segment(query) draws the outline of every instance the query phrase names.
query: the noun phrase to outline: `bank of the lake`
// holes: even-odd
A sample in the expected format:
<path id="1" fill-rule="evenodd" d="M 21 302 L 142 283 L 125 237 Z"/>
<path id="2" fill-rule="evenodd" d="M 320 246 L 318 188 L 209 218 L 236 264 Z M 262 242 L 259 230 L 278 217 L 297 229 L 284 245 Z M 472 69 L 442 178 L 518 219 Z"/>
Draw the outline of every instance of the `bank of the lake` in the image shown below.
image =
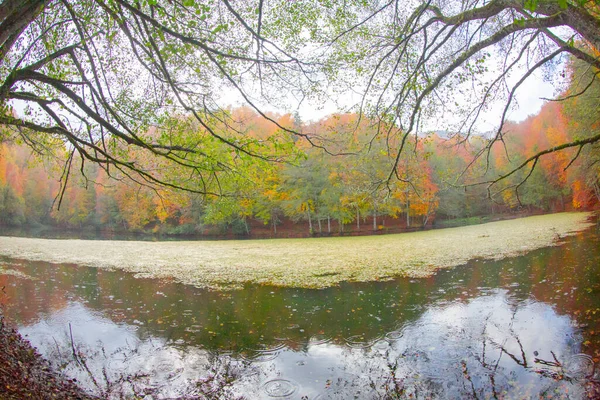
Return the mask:
<path id="1" fill-rule="evenodd" d="M 0 311 L 0 398 L 7 400 L 18 400 L 27 398 L 36 399 L 74 399 L 83 400 L 92 398 L 74 383 L 50 368 L 50 364 L 37 352 L 35 348 L 15 330 L 6 325 Z"/>
<path id="2" fill-rule="evenodd" d="M 591 225 L 592 213 L 560 213 L 463 227 L 382 236 L 231 241 L 202 241 L 168 242 L 61 240 L 8 237 L 0 237 L 0 255 L 18 259 L 56 263 L 68 263 L 99 268 L 122 269 L 138 276 L 168 279 L 195 286 L 213 288 L 239 288 L 248 283 L 269 284 L 277 286 L 315 288 L 332 286 L 344 281 L 366 281 L 385 280 L 394 277 L 425 277 L 433 275 L 437 269 L 461 265 L 472 259 L 498 259 L 557 244 L 564 237 L 583 230 Z"/>

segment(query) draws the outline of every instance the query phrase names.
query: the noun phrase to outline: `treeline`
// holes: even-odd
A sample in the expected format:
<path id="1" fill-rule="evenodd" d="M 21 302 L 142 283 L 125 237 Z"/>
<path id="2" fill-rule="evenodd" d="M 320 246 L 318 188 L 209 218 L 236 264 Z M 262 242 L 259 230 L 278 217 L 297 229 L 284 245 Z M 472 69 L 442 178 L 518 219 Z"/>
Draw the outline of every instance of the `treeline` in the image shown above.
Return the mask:
<path id="1" fill-rule="evenodd" d="M 292 127 L 304 135 L 290 139 L 286 152 L 296 156 L 277 163 L 248 157 L 241 162 L 239 153 L 212 148 L 215 154 L 226 153 L 226 159 L 218 159 L 209 182 L 203 181 L 198 184 L 208 195 L 154 187 L 133 181 L 117 171 L 107 171 L 94 164 L 71 165 L 67 184 L 63 194 L 57 177 L 65 178 L 64 164 L 55 159 L 36 156 L 29 146 L 16 140 L 0 143 L 0 225 L 46 225 L 80 229 L 99 228 L 120 231 L 141 231 L 174 234 L 251 234 L 252 227 L 263 226 L 275 236 L 281 235 L 282 225 L 289 229 L 292 224 L 304 234 L 314 234 L 386 229 L 386 223 L 404 227 L 422 227 L 441 220 L 468 218 L 525 209 L 529 211 L 553 211 L 594 207 L 600 200 L 599 177 L 600 155 L 596 146 L 577 146 L 543 156 L 491 186 L 477 183 L 494 180 L 507 174 L 530 156 L 559 144 L 599 134 L 598 85 L 592 85 L 588 94 L 563 102 L 547 102 L 539 113 L 518 124 L 508 124 L 503 138 L 485 151 L 486 141 L 477 136 L 468 137 L 437 133 L 409 138 L 398 164 L 398 173 L 391 174 L 398 135 L 393 129 L 351 114 L 334 115 L 312 124 L 303 124 L 289 115 L 272 115 L 280 125 Z M 232 120 L 237 120 L 250 137 L 263 142 L 280 130 L 247 108 L 230 110 Z M 165 173 L 181 174 L 180 179 L 195 179 L 189 171 L 165 169 Z M 132 158 L 147 165 L 153 161 L 134 154 Z"/>
<path id="2" fill-rule="evenodd" d="M 235 163 L 236 156 L 218 162 L 226 165 L 223 171 L 215 172 L 211 182 L 203 182 L 215 195 L 197 194 L 141 185 L 115 173 L 111 177 L 98 165 L 86 163 L 80 171 L 72 165 L 68 183 L 62 196 L 56 176 L 64 175 L 60 163 L 49 161 L 44 163 L 34 156 L 28 146 L 4 142 L 0 164 L 0 182 L 2 193 L 2 223 L 6 225 L 43 224 L 72 228 L 97 227 L 116 230 L 147 231 L 181 234 L 234 232 L 240 234 L 250 234 L 251 219 L 270 227 L 275 235 L 282 222 L 306 223 L 306 233 L 342 232 L 355 224 L 360 231 L 368 216 L 373 229 L 383 228 L 385 216 L 396 218 L 403 214 L 407 225 L 424 225 L 432 220 L 438 205 L 437 190 L 429 164 L 425 158 L 418 158 L 427 141 L 419 139 L 417 152 L 407 153 L 402 161 L 403 178 L 387 181 L 393 161 L 389 155 L 393 145 L 376 136 L 378 126 L 371 121 L 361 120 L 354 114 L 336 115 L 314 124 L 301 126 L 288 115 L 274 116 L 280 124 L 294 125 L 315 141 L 327 144 L 327 152 L 309 143 L 309 139 L 298 139 L 287 152 L 295 155 L 292 161 L 289 156 L 285 162 L 269 162 L 249 157 L 243 162 Z M 245 108 L 232 110 L 231 120 L 244 121 L 248 135 L 263 141 L 274 133 L 273 128 L 258 115 Z M 61 196 L 60 209 L 55 205 Z"/>

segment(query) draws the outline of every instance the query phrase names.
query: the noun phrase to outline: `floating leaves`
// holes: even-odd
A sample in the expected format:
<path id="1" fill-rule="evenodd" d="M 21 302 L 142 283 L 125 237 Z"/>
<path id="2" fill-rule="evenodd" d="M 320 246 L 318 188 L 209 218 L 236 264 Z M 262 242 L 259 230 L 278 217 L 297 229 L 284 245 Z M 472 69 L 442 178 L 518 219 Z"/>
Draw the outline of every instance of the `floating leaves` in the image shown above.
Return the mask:
<path id="1" fill-rule="evenodd" d="M 23 279 L 34 279 L 34 278 L 18 270 L 5 268 L 1 263 L 0 266 L 0 275 L 10 275 Z"/>
<path id="2" fill-rule="evenodd" d="M 134 273 L 137 277 L 165 279 L 170 278 L 185 284 L 214 289 L 239 289 L 248 283 L 291 287 L 320 288 L 332 286 L 344 281 L 364 281 L 389 280 L 396 276 L 419 278 L 431 276 L 440 268 L 448 268 L 463 264 L 472 259 L 499 259 L 520 254 L 539 248 L 556 245 L 558 240 L 590 226 L 590 213 L 562 213 L 462 227 L 382 236 L 232 241 L 156 242 L 59 240 L 0 237 L 0 255 L 16 258 L 57 263 L 69 263 L 102 268 L 118 268 Z"/>

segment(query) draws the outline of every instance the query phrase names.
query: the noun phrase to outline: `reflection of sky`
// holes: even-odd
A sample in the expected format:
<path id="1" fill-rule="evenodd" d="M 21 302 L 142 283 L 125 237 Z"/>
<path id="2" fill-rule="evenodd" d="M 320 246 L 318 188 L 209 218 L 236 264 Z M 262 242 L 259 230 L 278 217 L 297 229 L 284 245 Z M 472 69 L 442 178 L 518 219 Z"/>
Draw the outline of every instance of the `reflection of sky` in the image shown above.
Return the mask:
<path id="1" fill-rule="evenodd" d="M 76 349 L 101 386 L 105 387 L 106 381 L 102 379 L 103 368 L 106 368 L 110 382 L 116 382 L 122 374 L 148 373 L 152 376 L 139 382 L 143 386 L 155 387 L 173 383 L 164 388 L 166 395 L 173 396 L 182 395 L 178 389 L 184 387 L 185 379 L 197 379 L 203 376 L 206 369 L 207 359 L 206 354 L 194 348 L 185 349 L 185 352 L 174 343 L 167 345 L 165 339 L 152 337 L 141 340 L 136 333 L 138 327 L 125 324 L 117 324 L 79 303 L 70 303 L 67 307 L 32 325 L 20 328 L 20 333 L 24 335 L 51 361 L 59 365 L 63 362 L 73 360 L 71 343 L 74 343 Z M 64 371 L 90 387 L 95 386 L 88 374 L 72 362 Z"/>
<path id="2" fill-rule="evenodd" d="M 482 395 L 491 395 L 490 376 L 494 377 L 497 391 L 507 391 L 508 398 L 533 395 L 556 384 L 553 379 L 543 376 L 539 371 L 554 371 L 549 367 L 535 362 L 536 358 L 548 361 L 563 360 L 578 352 L 580 340 L 568 317 L 559 315 L 548 305 L 530 300 L 518 302 L 510 298 L 505 290 L 496 290 L 468 301 L 432 305 L 415 321 L 405 324 L 376 342 L 361 343 L 359 338 L 350 338 L 345 345 L 322 340 L 295 350 L 288 347 L 277 347 L 273 355 L 263 350 L 261 362 L 247 362 L 188 346 L 181 340 L 173 342 L 163 338 L 137 336 L 137 327 L 125 324 L 117 324 L 79 303 L 73 303 L 44 319 L 20 330 L 47 357 L 58 364 L 72 358 L 69 322 L 75 347 L 84 354 L 91 371 L 100 378 L 103 366 L 107 368 L 109 379 L 116 382 L 120 374 L 146 373 L 151 375 L 139 380 L 140 387 L 160 387 L 164 396 L 182 396 L 193 392 L 190 383 L 207 376 L 210 372 L 220 374 L 228 364 L 241 376 L 234 386 L 238 392 L 250 398 L 266 399 L 287 393 L 283 398 L 316 398 L 343 398 L 356 395 L 362 398 L 376 397 L 395 384 L 403 386 L 405 394 L 416 393 L 459 397 L 475 390 Z M 74 362 L 64 370 L 89 386 L 93 384 Z M 575 395 L 582 389 L 574 382 L 568 385 L 571 394 Z"/>
<path id="3" fill-rule="evenodd" d="M 70 303 L 67 307 L 63 308 L 36 324 L 19 329 L 20 333 L 29 336 L 30 340 L 37 342 L 42 342 L 53 337 L 57 340 L 70 340 L 71 331 L 75 342 L 90 345 L 97 343 L 102 343 L 107 351 L 111 352 L 138 341 L 136 334 L 137 327 L 114 323 L 99 312 L 93 311 L 79 303 Z M 71 324 L 71 330 L 68 329 Z"/>

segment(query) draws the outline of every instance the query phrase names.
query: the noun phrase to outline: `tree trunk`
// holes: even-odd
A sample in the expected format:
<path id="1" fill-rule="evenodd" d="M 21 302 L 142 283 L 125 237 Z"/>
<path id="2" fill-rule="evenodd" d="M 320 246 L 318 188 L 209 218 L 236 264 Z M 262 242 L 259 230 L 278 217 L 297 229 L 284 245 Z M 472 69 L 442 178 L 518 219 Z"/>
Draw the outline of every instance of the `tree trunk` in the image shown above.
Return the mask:
<path id="1" fill-rule="evenodd" d="M 319 234 L 320 233 L 322 233 L 322 228 L 321 219 L 319 216 L 318 221 Z"/>
<path id="2" fill-rule="evenodd" d="M 356 210 L 357 214 L 357 219 L 356 217 L 357 223 L 357 230 L 360 230 L 360 215 L 358 207 L 357 208 Z"/>
<path id="3" fill-rule="evenodd" d="M 423 223 L 423 228 L 425 228 L 427 224 L 429 218 L 431 214 L 432 207 L 432 203 L 431 200 L 428 204 L 427 212 L 426 213 Z M 493 202 L 492 205 L 493 207 Z"/>
<path id="4" fill-rule="evenodd" d="M 374 209 L 373 212 L 373 231 L 377 231 L 377 222 L 376 224 L 377 214 L 376 209 Z"/>
<path id="5" fill-rule="evenodd" d="M 51 0 L 5 0 L 0 6 L 0 59 L 4 59 L 18 38 L 27 27 L 43 10 Z"/>
<path id="6" fill-rule="evenodd" d="M 327 217 L 328 233 L 331 233 L 331 220 L 329 214 Z"/>
<path id="7" fill-rule="evenodd" d="M 586 12 L 584 7 L 570 5 L 564 9 L 560 8 L 559 2 L 539 2 L 536 8 L 537 11 L 547 16 L 554 15 L 561 13 L 563 23 L 569 26 L 583 36 L 587 41 L 591 43 L 597 48 L 600 46 L 600 33 L 598 29 L 598 22 L 597 17 L 594 17 L 591 12 Z"/>
<path id="8" fill-rule="evenodd" d="M 309 232 L 312 236 L 313 232 L 313 229 L 311 215 L 310 210 L 307 211 L 308 216 L 309 228 Z"/>
<path id="9" fill-rule="evenodd" d="M 407 200 L 407 204 L 406 219 L 406 226 L 409 227 L 410 227 L 410 200 Z"/>

